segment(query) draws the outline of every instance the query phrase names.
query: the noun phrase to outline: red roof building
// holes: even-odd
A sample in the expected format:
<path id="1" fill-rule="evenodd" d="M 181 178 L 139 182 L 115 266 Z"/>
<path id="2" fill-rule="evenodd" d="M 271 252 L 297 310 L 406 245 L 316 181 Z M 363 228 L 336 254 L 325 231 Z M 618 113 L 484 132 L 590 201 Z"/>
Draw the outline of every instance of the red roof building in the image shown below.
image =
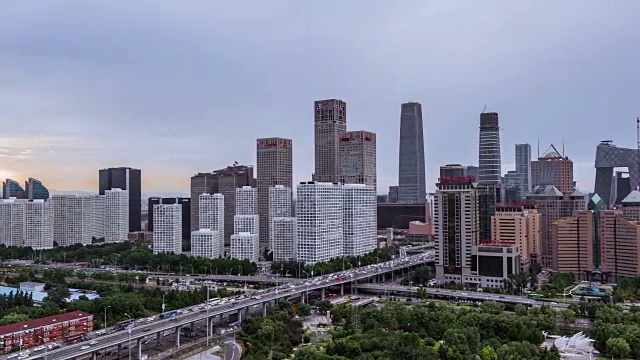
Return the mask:
<path id="1" fill-rule="evenodd" d="M 13 347 L 21 347 L 23 349 L 52 342 L 75 339 L 79 340 L 83 335 L 93 331 L 93 315 L 82 311 L 75 311 L 62 314 L 30 320 L 4 326 L 0 326 L 0 353 L 9 353 Z"/>

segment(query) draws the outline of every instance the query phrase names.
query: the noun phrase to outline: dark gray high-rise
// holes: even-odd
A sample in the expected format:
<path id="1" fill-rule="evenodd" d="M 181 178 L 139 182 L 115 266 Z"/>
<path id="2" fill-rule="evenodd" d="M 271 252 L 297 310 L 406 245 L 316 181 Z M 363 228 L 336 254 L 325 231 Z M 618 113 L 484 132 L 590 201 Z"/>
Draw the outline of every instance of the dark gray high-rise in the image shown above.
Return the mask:
<path id="1" fill-rule="evenodd" d="M 108 168 L 99 170 L 99 194 L 104 195 L 106 190 L 117 188 L 128 191 L 129 197 L 129 232 L 141 231 L 141 170 L 128 167 L 120 167 L 118 168 Z"/>
<path id="2" fill-rule="evenodd" d="M 499 125 L 498 113 L 493 112 L 489 113 L 480 113 L 479 144 L 479 161 L 478 182 L 481 184 L 489 184 L 500 188 L 501 180 L 501 157 Z"/>
<path id="3" fill-rule="evenodd" d="M 423 124 L 421 104 L 416 102 L 409 102 L 401 105 L 400 133 L 399 162 L 398 202 L 426 202 L 426 197 L 425 164 L 424 143 Z"/>

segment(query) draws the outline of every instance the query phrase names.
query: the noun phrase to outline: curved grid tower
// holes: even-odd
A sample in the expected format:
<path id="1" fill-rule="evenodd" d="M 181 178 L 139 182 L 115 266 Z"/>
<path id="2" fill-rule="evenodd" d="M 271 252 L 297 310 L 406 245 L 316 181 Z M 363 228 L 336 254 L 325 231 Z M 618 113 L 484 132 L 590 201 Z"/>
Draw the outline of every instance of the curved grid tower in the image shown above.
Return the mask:
<path id="1" fill-rule="evenodd" d="M 398 202 L 426 202 L 425 162 L 423 126 L 421 104 L 416 102 L 409 102 L 401 105 L 400 133 L 399 164 Z"/>
<path id="2" fill-rule="evenodd" d="M 499 124 L 498 113 L 492 112 L 490 113 L 481 113 L 480 118 L 479 145 L 479 161 L 478 182 L 481 184 L 492 184 L 498 186 L 501 184 L 501 161 Z"/>

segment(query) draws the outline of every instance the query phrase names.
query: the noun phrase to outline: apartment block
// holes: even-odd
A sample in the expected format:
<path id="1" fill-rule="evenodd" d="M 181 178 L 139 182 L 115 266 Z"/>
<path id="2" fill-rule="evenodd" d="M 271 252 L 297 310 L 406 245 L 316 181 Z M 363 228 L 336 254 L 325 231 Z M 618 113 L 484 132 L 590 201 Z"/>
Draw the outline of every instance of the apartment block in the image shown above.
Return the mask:
<path id="1" fill-rule="evenodd" d="M 77 244 L 90 245 L 94 234 L 93 221 L 94 223 L 94 196 L 68 195 L 52 195 L 51 202 L 53 209 L 53 222 L 54 226 L 53 241 L 59 246 L 68 246 Z"/>
<path id="2" fill-rule="evenodd" d="M 182 204 L 156 204 L 154 207 L 154 220 L 153 245 L 153 254 L 166 253 L 182 254 Z"/>
<path id="3" fill-rule="evenodd" d="M 235 189 L 235 195 L 236 199 L 235 204 L 235 215 L 258 215 L 257 193 L 257 189 L 250 186 L 243 186 Z"/>
<path id="4" fill-rule="evenodd" d="M 7 246 L 14 246 L 19 247 L 24 246 L 24 216 L 25 218 L 24 209 L 24 200 L 14 198 L 0 199 L 0 244 Z"/>
<path id="5" fill-rule="evenodd" d="M 104 238 L 106 243 L 124 242 L 128 240 L 129 226 L 129 195 L 127 190 L 124 190 L 117 188 L 107 190 L 104 192 L 105 200 L 105 220 L 104 222 L 105 234 Z"/>
<path id="6" fill-rule="evenodd" d="M 594 270 L 593 261 L 593 248 L 594 234 L 593 213 L 589 210 L 576 211 L 574 216 L 569 217 L 558 220 L 552 224 L 553 238 L 555 240 L 552 244 L 553 247 L 551 269 L 560 272 L 569 272 L 573 273 L 577 280 L 588 280 L 588 275 Z"/>
<path id="7" fill-rule="evenodd" d="M 223 255 L 224 244 L 225 222 L 225 200 L 223 194 L 202 194 L 198 196 L 199 212 L 199 223 L 202 227 L 202 229 L 209 229 L 215 231 L 219 231 L 222 235 L 221 243 L 217 246 Z"/>
<path id="8" fill-rule="evenodd" d="M 253 234 L 259 234 L 259 215 L 235 215 L 234 218 L 234 234 L 237 234 L 247 232 Z"/>
<path id="9" fill-rule="evenodd" d="M 296 219 L 295 217 L 276 217 L 271 219 L 271 230 L 270 234 L 271 240 L 270 248 L 272 249 L 273 261 L 296 261 L 297 257 L 297 242 Z"/>
<path id="10" fill-rule="evenodd" d="M 527 263 L 530 258 L 535 260 L 539 258 L 541 251 L 541 215 L 534 206 L 526 205 L 518 206 L 498 206 L 495 215 L 491 217 L 492 225 L 491 227 L 492 233 L 491 239 L 498 243 L 516 245 L 520 253 L 522 263 Z"/>
<path id="11" fill-rule="evenodd" d="M 373 186 L 362 184 L 344 184 L 342 188 L 343 196 L 342 204 L 343 206 L 343 256 L 358 256 L 363 255 L 376 249 L 377 245 L 377 206 L 375 189 Z"/>
<path id="12" fill-rule="evenodd" d="M 254 234 L 243 232 L 244 233 L 235 234 L 231 236 L 231 241 L 230 254 L 231 258 L 243 260 L 248 260 L 256 263 L 259 259 L 259 238 L 258 234 Z"/>
<path id="13" fill-rule="evenodd" d="M 223 244 L 222 237 L 222 232 L 219 230 L 201 229 L 191 233 L 191 255 L 195 257 L 201 257 L 215 259 L 223 256 L 224 254 L 223 250 L 220 246 Z"/>
<path id="14" fill-rule="evenodd" d="M 24 247 L 30 247 L 35 250 L 53 249 L 53 214 L 50 202 L 40 199 L 24 202 Z"/>

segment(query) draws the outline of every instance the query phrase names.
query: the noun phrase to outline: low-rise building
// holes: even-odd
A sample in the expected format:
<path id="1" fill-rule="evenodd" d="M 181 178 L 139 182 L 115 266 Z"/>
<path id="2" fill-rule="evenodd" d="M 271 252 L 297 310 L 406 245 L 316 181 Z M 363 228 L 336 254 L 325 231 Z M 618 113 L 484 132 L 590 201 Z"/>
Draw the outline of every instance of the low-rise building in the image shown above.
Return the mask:
<path id="1" fill-rule="evenodd" d="M 93 315 L 82 311 L 75 311 L 67 313 L 11 324 L 10 325 L 0 326 L 0 353 L 7 353 L 14 349 L 20 347 L 24 349 L 52 342 L 65 341 L 69 342 L 79 340 L 86 334 L 93 331 Z"/>

